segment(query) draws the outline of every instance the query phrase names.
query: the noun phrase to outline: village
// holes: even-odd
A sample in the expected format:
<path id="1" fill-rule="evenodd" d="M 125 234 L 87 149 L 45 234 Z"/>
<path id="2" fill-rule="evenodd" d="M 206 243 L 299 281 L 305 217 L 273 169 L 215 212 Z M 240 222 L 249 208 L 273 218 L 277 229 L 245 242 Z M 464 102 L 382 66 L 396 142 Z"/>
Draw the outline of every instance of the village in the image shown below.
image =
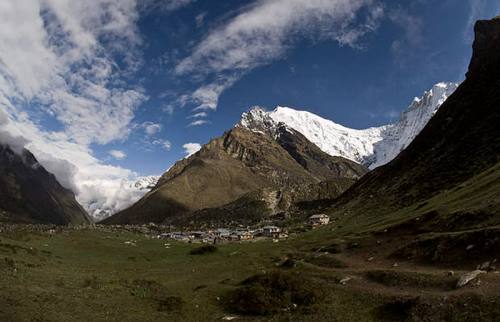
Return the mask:
<path id="1" fill-rule="evenodd" d="M 276 242 L 289 237 L 288 229 L 272 225 L 267 225 L 259 228 L 239 227 L 234 229 L 224 228 L 219 228 L 202 231 L 178 231 L 161 233 L 155 237 L 159 239 L 165 239 L 190 243 L 198 243 L 215 244 L 229 242 L 233 242 L 254 241 L 266 239 L 271 239 Z M 322 214 L 316 214 L 309 217 L 307 224 L 309 228 L 313 229 L 320 226 L 328 224 L 330 220 L 329 216 Z"/>
<path id="2" fill-rule="evenodd" d="M 141 234 L 150 239 L 161 239 L 189 243 L 218 244 L 233 242 L 246 242 L 272 239 L 274 242 L 278 242 L 289 237 L 289 231 L 287 227 L 280 227 L 269 223 L 265 226 L 226 228 L 213 228 L 201 230 L 182 230 L 178 227 L 159 225 L 152 223 L 141 225 L 92 225 L 68 226 L 46 225 L 0 225 L 0 232 L 24 231 L 29 232 L 34 232 L 52 235 L 60 233 L 85 229 L 93 229 L 105 232 L 118 232 L 125 231 L 133 233 Z M 327 225 L 330 221 L 329 215 L 321 214 L 316 214 L 309 217 L 305 225 L 308 229 L 314 229 L 320 226 Z M 125 243 L 134 246 L 135 241 L 129 241 Z"/>

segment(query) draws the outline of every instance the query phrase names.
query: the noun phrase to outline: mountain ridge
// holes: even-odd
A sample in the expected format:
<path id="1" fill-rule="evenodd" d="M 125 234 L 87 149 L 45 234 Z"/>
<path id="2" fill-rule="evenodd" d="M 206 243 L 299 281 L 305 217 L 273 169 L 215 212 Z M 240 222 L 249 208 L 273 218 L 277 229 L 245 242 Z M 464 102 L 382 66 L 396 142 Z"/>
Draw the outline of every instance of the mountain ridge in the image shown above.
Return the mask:
<path id="1" fill-rule="evenodd" d="M 280 141 L 265 133 L 253 131 L 236 125 L 220 137 L 213 139 L 194 154 L 177 162 L 159 179 L 156 186 L 134 205 L 104 220 L 103 223 L 128 223 L 161 222 L 169 218 L 201 209 L 219 207 L 229 203 L 248 193 L 264 188 L 277 188 L 316 183 L 341 177 L 356 179 L 362 176 L 366 171 L 365 167 L 346 159 L 327 155 L 298 132 L 281 127 L 277 129 L 287 141 Z"/>
<path id="2" fill-rule="evenodd" d="M 458 85 L 454 83 L 446 83 L 442 82 L 436 84 L 419 98 L 414 98 L 408 108 L 402 112 L 397 122 L 377 127 L 372 127 L 365 129 L 352 129 L 336 123 L 307 111 L 302 111 L 287 107 L 278 106 L 273 110 L 268 112 L 264 108 L 257 106 L 244 113 L 238 125 L 257 131 L 262 131 L 275 136 L 274 129 L 281 123 L 285 124 L 288 128 L 296 130 L 302 134 L 326 153 L 333 156 L 339 156 L 349 159 L 373 169 L 390 161 L 409 144 L 436 112 L 444 101 L 455 91 Z"/>
<path id="3" fill-rule="evenodd" d="M 462 229 L 469 229 L 486 220 L 490 225 L 499 224 L 500 200 L 498 196 L 490 198 L 492 191 L 500 191 L 500 182 L 494 179 L 500 164 L 500 82 L 500 19 L 486 21 L 478 21 L 475 26 L 475 40 L 473 46 L 473 54 L 465 80 L 446 101 L 426 126 L 404 151 L 389 163 L 370 172 L 337 199 L 332 201 L 332 207 L 330 211 L 353 222 L 381 222 L 383 218 L 389 221 L 394 221 L 398 218 L 393 212 L 402 212 L 401 216 L 413 216 L 433 214 L 444 222 L 461 222 Z M 464 198 L 472 201 L 467 206 L 461 205 Z M 479 184 L 475 178 L 484 178 Z M 468 192 L 465 196 L 462 191 Z"/>

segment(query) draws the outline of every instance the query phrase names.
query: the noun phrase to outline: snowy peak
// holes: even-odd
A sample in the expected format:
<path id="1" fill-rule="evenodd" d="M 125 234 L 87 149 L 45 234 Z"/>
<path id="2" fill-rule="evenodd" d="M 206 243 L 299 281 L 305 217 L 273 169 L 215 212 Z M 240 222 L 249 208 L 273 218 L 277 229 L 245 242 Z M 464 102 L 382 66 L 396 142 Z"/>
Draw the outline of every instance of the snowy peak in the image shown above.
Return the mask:
<path id="1" fill-rule="evenodd" d="M 415 109 L 423 108 L 426 109 L 430 109 L 436 112 L 437 110 L 452 93 L 457 89 L 458 85 L 457 83 L 446 83 L 442 82 L 435 85 L 428 91 L 424 92 L 423 96 L 419 98 L 415 97 L 413 101 L 408 108 L 407 110 L 402 113 L 407 113 Z"/>
<path id="2" fill-rule="evenodd" d="M 262 132 L 270 135 L 274 137 L 278 126 L 278 122 L 276 122 L 271 118 L 269 114 L 264 108 L 257 106 L 251 108 L 248 112 L 243 113 L 239 123 L 237 125 L 251 130 L 257 132 Z"/>
<path id="3" fill-rule="evenodd" d="M 408 108 L 402 113 L 398 122 L 388 125 L 383 132 L 384 139 L 378 142 L 374 146 L 374 155 L 365 163 L 372 169 L 387 163 L 393 159 L 410 144 L 446 100 L 457 88 L 459 84 L 451 83 L 439 83 L 433 86 L 431 90 L 424 92 L 423 96 L 419 98 L 415 98 Z"/>
<path id="4" fill-rule="evenodd" d="M 334 156 L 341 156 L 359 163 L 363 163 L 364 159 L 373 153 L 373 144 L 381 140 L 381 132 L 382 128 L 372 128 L 361 130 L 351 129 L 306 111 L 298 111 L 290 108 L 278 106 L 274 111 L 270 112 L 270 117 L 277 122 L 281 122 L 301 133 L 312 142 L 325 152 Z"/>
<path id="5" fill-rule="evenodd" d="M 381 140 L 381 132 L 383 128 L 372 128 L 364 130 L 357 130 L 348 128 L 309 112 L 305 111 L 300 111 L 286 107 L 278 106 L 274 111 L 266 112 L 262 107 L 254 107 L 249 112 L 243 113 L 242 118 L 238 126 L 242 126 L 251 130 L 269 134 L 275 138 L 277 134 L 276 130 L 280 125 L 284 125 L 300 133 L 326 153 L 333 156 L 341 156 L 356 162 L 361 163 L 369 156 L 373 154 L 373 144 Z"/>
<path id="6" fill-rule="evenodd" d="M 459 84 L 451 83 L 439 83 L 424 93 L 422 97 L 414 99 L 406 110 L 402 113 L 398 122 L 382 126 L 359 130 L 345 127 L 332 121 L 306 111 L 301 111 L 286 107 L 279 106 L 272 111 L 268 112 L 261 107 L 255 107 L 243 114 L 238 125 L 255 131 L 267 133 L 276 138 L 276 130 L 279 124 L 283 124 L 299 132 L 325 152 L 333 156 L 341 156 L 365 165 L 373 169 L 390 161 L 409 145 L 436 112 L 441 105 L 457 88 Z"/>
<path id="7" fill-rule="evenodd" d="M 139 178 L 135 181 L 129 183 L 130 188 L 134 188 L 140 190 L 145 190 L 149 191 L 155 187 L 160 177 L 158 176 L 145 176 Z"/>

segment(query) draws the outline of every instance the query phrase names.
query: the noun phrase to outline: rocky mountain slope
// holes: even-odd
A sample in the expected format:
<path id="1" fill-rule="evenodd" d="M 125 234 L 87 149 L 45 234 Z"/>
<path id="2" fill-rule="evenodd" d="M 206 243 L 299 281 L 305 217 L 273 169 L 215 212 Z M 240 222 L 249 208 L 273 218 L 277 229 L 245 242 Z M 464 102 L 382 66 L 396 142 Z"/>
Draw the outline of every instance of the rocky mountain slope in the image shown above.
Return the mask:
<path id="1" fill-rule="evenodd" d="M 434 223 L 434 230 L 447 229 L 466 229 L 500 224 L 500 183 L 499 177 L 500 154 L 500 18 L 489 21 L 477 21 L 475 28 L 475 40 L 473 46 L 473 54 L 465 80 L 451 96 L 445 101 L 437 113 L 409 146 L 390 163 L 367 174 L 335 202 L 332 211 L 357 223 L 364 222 L 367 226 L 384 221 L 396 223 L 409 217 L 419 217 L 422 221 L 426 218 Z"/>
<path id="2" fill-rule="evenodd" d="M 383 126 L 359 130 L 348 128 L 306 111 L 299 111 L 291 108 L 278 106 L 274 111 L 266 112 L 263 108 L 257 107 L 244 114 L 240 124 L 246 128 L 271 133 L 281 123 L 301 133 L 309 140 L 315 144 L 323 151 L 330 155 L 343 157 L 365 165 L 372 169 L 390 161 L 409 145 L 436 112 L 444 101 L 456 90 L 459 84 L 451 83 L 438 83 L 429 90 L 425 92 L 421 98 L 415 98 L 408 108 L 401 115 L 399 121 Z"/>
<path id="3" fill-rule="evenodd" d="M 280 221 L 288 219 L 297 214 L 304 213 L 303 208 L 307 208 L 309 203 L 313 201 L 313 207 L 319 202 L 339 196 L 351 186 L 356 180 L 347 178 L 337 178 L 307 185 L 279 188 L 265 188 L 250 192 L 242 196 L 234 201 L 219 207 L 201 209 L 185 215 L 167 219 L 166 223 L 181 226 L 190 226 L 197 227 L 208 225 L 216 227 L 242 225 L 250 225 L 263 220 L 276 220 Z"/>
<path id="4" fill-rule="evenodd" d="M 291 129 L 281 126 L 275 129 L 280 136 L 273 136 L 260 131 L 253 131 L 241 126 L 237 126 L 222 136 L 212 140 L 193 155 L 176 163 L 171 169 L 160 178 L 155 188 L 131 207 L 103 221 L 103 223 L 130 223 L 161 222 L 166 219 L 192 212 L 201 209 L 219 207 L 234 201 L 245 194 L 265 188 L 277 189 L 317 183 L 326 180 L 333 180 L 339 178 L 357 179 L 367 171 L 364 167 L 352 161 L 338 157 L 332 157 L 323 152 L 299 133 Z"/>
<path id="5" fill-rule="evenodd" d="M 61 186 L 54 176 L 43 168 L 29 151 L 25 150 L 16 153 L 6 145 L 0 144 L 0 222 L 19 223 L 31 223 L 68 225 L 89 224 L 93 222 L 83 208 L 79 205 L 71 191 Z"/>

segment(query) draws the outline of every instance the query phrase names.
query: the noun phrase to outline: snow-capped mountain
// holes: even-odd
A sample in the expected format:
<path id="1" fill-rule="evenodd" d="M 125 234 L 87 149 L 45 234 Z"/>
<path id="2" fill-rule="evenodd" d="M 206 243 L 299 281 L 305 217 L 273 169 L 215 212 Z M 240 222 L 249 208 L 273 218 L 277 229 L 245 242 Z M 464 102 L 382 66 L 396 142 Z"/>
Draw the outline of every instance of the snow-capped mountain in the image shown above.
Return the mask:
<path id="1" fill-rule="evenodd" d="M 363 163 L 366 158 L 374 154 L 373 148 L 375 143 L 383 140 L 382 133 L 386 127 L 376 127 L 363 130 L 351 129 L 338 124 L 306 111 L 299 111 L 291 108 L 278 106 L 274 111 L 268 112 L 259 107 L 254 107 L 248 112 L 243 114 L 240 125 L 251 129 L 255 131 L 259 131 L 274 135 L 274 130 L 279 123 L 283 123 L 287 126 L 303 134 L 307 139 L 315 144 L 323 151 L 333 156 L 341 156 L 359 163 Z"/>
<path id="2" fill-rule="evenodd" d="M 439 83 L 435 85 L 420 98 L 415 98 L 406 110 L 402 113 L 398 122 L 386 126 L 383 132 L 383 140 L 374 144 L 374 155 L 365 161 L 372 169 L 387 163 L 393 159 L 410 144 L 446 100 L 457 88 L 459 84 L 453 83 Z"/>
<path id="3" fill-rule="evenodd" d="M 296 110 L 291 108 L 278 106 L 275 110 L 268 112 L 259 107 L 255 107 L 242 115 L 239 125 L 255 131 L 263 131 L 274 136 L 278 123 L 283 123 L 287 126 L 299 132 L 325 152 L 333 156 L 341 156 L 365 165 L 372 169 L 391 161 L 400 152 L 407 147 L 423 128 L 445 100 L 456 90 L 459 84 L 451 83 L 439 83 L 435 85 L 420 98 L 415 98 L 408 108 L 402 113 L 398 122 L 382 126 L 359 130 L 348 128 L 309 112 Z"/>

